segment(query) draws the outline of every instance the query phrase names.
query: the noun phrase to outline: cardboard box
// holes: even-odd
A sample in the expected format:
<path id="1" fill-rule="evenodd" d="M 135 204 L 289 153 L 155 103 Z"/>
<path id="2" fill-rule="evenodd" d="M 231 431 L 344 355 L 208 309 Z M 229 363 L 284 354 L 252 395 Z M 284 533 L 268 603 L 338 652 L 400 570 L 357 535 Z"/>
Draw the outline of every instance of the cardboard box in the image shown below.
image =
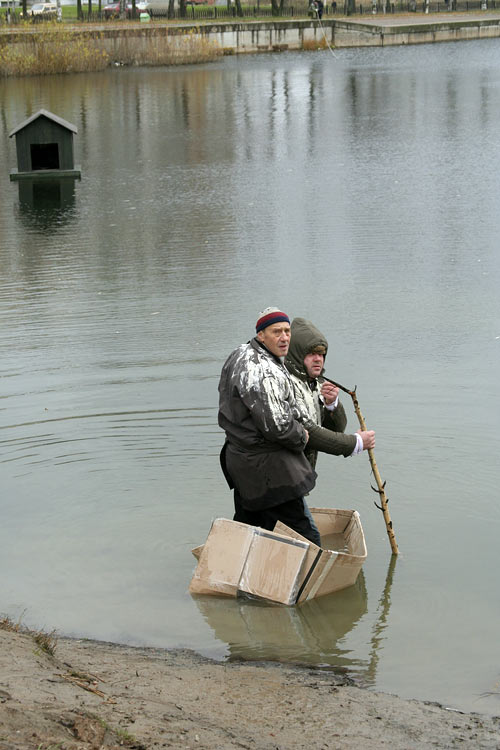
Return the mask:
<path id="1" fill-rule="evenodd" d="M 214 521 L 205 544 L 192 550 L 198 562 L 190 584 L 191 594 L 214 594 L 236 596 L 240 593 L 274 602 L 290 605 L 305 601 L 337 591 L 354 583 L 367 555 L 365 541 L 359 515 L 356 511 L 318 508 L 310 509 L 323 539 L 335 541 L 337 549 L 326 549 L 315 545 L 279 521 L 272 532 L 230 520 L 219 518 Z"/>
<path id="2" fill-rule="evenodd" d="M 294 538 L 288 534 L 283 535 L 226 519 L 219 518 L 213 521 L 207 540 L 200 551 L 197 547 L 196 552 L 199 556 L 198 563 L 190 584 L 190 592 L 194 594 L 218 594 L 236 596 L 239 592 L 255 597 L 289 605 L 295 602 L 298 591 L 299 583 L 303 578 L 303 569 L 309 546 L 308 541 Z"/>
<path id="3" fill-rule="evenodd" d="M 354 584 L 367 556 L 366 543 L 358 511 L 337 509 L 311 508 L 311 513 L 320 533 L 322 541 L 334 537 L 337 549 L 320 548 L 311 543 L 308 558 L 309 566 L 301 579 L 297 599 L 298 603 L 335 592 Z M 300 540 L 305 540 L 302 536 L 278 521 L 274 530 Z"/>

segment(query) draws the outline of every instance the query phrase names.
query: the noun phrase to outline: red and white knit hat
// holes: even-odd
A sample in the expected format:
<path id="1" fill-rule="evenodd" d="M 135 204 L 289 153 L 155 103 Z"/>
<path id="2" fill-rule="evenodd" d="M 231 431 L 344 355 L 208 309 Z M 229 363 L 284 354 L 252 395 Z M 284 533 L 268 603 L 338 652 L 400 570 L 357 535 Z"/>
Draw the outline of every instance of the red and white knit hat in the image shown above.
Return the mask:
<path id="1" fill-rule="evenodd" d="M 285 322 L 290 323 L 290 320 L 287 314 L 281 311 L 276 307 L 268 307 L 259 313 L 259 318 L 256 324 L 256 331 L 257 333 L 270 325 L 280 322 Z"/>

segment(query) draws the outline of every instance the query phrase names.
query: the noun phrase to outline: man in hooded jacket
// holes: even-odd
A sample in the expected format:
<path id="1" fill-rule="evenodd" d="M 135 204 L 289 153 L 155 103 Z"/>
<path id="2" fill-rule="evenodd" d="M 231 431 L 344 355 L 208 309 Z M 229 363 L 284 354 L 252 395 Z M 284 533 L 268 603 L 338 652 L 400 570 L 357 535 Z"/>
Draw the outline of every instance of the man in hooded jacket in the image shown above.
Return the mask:
<path id="1" fill-rule="evenodd" d="M 290 345 L 285 360 L 285 365 L 290 373 L 295 389 L 295 395 L 301 410 L 307 412 L 314 423 L 325 428 L 316 438 L 313 444 L 306 444 L 305 454 L 314 469 L 316 464 L 318 451 L 346 457 L 360 453 L 366 449 L 375 447 L 375 432 L 358 430 L 356 434 L 344 434 L 347 421 L 344 408 L 338 398 L 339 389 L 335 386 L 322 378 L 325 359 L 328 349 L 327 339 L 311 321 L 298 317 L 292 321 Z"/>

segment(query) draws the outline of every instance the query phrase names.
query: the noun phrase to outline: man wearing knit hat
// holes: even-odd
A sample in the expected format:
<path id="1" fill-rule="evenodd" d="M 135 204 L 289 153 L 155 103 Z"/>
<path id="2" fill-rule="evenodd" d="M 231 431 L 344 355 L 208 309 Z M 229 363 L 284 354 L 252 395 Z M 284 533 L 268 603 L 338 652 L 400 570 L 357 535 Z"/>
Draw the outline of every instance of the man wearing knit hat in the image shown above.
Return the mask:
<path id="1" fill-rule="evenodd" d="M 230 487 L 234 488 L 235 520 L 272 530 L 277 520 L 281 521 L 315 543 L 320 544 L 319 535 L 305 512 L 303 496 L 315 486 L 316 473 L 304 455 L 304 450 L 309 438 L 309 428 L 319 429 L 296 400 L 291 378 L 283 363 L 290 344 L 290 321 L 286 313 L 275 307 L 269 307 L 259 314 L 254 338 L 231 353 L 223 367 L 219 384 L 219 424 L 226 434 L 226 440 L 221 453 L 221 465 Z"/>

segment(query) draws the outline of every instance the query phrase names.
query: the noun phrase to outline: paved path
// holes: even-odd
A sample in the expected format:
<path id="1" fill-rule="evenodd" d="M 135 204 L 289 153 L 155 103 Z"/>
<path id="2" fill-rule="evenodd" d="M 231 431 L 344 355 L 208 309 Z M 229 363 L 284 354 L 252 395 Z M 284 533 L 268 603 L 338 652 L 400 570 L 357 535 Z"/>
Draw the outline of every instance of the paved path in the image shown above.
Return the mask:
<path id="1" fill-rule="evenodd" d="M 346 20 L 353 23 L 361 23 L 365 25 L 384 26 L 388 27 L 413 25 L 422 24 L 443 24 L 457 22 L 463 24 L 464 22 L 491 21 L 494 23 L 500 23 L 500 10 L 490 12 L 486 11 L 474 13 L 458 13 L 452 12 L 423 14 L 407 13 L 399 15 L 395 14 L 389 14 L 363 15 L 363 17 L 347 17 L 338 20 Z"/>

